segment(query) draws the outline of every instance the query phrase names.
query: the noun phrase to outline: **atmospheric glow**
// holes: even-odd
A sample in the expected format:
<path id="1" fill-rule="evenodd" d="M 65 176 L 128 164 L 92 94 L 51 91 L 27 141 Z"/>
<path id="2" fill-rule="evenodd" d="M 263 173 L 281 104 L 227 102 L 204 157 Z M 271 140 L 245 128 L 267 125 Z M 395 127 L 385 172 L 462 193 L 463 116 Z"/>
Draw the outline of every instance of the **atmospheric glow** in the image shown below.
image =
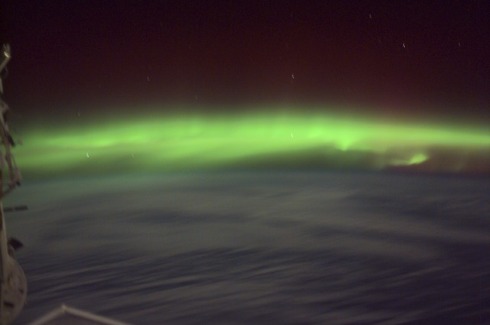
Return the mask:
<path id="1" fill-rule="evenodd" d="M 415 164 L 419 164 L 427 160 L 429 158 L 423 153 L 417 153 L 409 160 L 408 164 L 411 165 Z"/>
<path id="2" fill-rule="evenodd" d="M 365 119 L 342 118 L 325 114 L 256 114 L 244 115 L 223 115 L 153 116 L 137 119 L 122 119 L 108 122 L 90 123 L 41 130 L 33 128 L 23 135 L 24 145 L 16 149 L 17 161 L 23 172 L 39 174 L 72 171 L 107 172 L 202 170 L 228 168 L 260 168 L 264 165 L 270 168 L 285 166 L 298 169 L 311 167 L 381 169 L 389 167 L 430 164 L 430 169 L 464 169 L 465 163 L 458 154 L 459 150 L 474 152 L 485 159 L 489 159 L 490 131 L 459 129 L 455 127 L 430 126 L 413 123 L 397 124 Z M 457 157 L 457 166 L 447 159 L 443 162 L 436 162 L 437 154 L 442 151 Z"/>

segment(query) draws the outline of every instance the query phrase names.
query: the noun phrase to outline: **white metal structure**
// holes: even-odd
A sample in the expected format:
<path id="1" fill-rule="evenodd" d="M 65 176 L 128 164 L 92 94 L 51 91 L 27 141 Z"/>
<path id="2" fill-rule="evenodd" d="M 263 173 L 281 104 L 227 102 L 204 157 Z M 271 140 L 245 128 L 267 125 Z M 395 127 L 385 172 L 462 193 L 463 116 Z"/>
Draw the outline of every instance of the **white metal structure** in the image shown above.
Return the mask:
<path id="1" fill-rule="evenodd" d="M 18 240 L 8 238 L 7 233 L 2 201 L 5 196 L 19 184 L 21 178 L 11 151 L 14 144 L 13 140 L 10 134 L 7 122 L 7 116 L 9 109 L 8 105 L 3 101 L 3 79 L 6 74 L 6 68 L 11 56 L 10 47 L 4 44 L 0 58 L 0 139 L 1 143 L 0 160 L 0 264 L 0 325 L 5 325 L 10 324 L 13 320 L 21 311 L 25 303 L 27 291 L 27 282 L 23 271 L 14 256 L 14 250 L 23 246 Z"/>
<path id="2" fill-rule="evenodd" d="M 47 314 L 35 321 L 30 323 L 29 325 L 63 325 L 67 324 L 74 325 L 129 325 L 129 324 L 117 321 L 91 313 L 71 307 L 65 305 L 61 305 L 60 307 Z"/>

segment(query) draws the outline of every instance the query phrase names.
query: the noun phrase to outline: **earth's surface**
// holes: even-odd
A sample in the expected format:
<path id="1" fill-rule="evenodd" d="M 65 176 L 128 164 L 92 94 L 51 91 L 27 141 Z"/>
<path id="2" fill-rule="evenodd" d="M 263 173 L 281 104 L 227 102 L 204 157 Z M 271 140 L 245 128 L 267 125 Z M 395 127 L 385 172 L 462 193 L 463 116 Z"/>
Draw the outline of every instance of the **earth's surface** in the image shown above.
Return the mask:
<path id="1" fill-rule="evenodd" d="M 6 205 L 29 204 L 30 211 L 6 214 L 9 235 L 21 239 L 26 247 L 16 254 L 29 280 L 28 302 L 16 324 L 25 324 L 63 303 L 135 324 L 470 324 L 490 324 L 490 183 L 488 179 L 370 174 L 296 173 L 256 174 L 201 174 L 169 176 L 115 177 L 26 183 L 7 199 Z"/>

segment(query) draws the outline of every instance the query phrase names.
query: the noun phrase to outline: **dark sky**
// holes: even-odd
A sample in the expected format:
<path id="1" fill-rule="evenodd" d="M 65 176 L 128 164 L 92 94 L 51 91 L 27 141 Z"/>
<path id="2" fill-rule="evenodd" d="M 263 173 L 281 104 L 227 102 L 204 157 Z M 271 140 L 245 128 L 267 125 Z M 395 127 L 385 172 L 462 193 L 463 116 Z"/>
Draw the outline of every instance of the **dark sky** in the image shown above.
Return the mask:
<path id="1" fill-rule="evenodd" d="M 222 104 L 229 108 L 261 103 L 296 106 L 337 102 L 353 104 L 360 109 L 382 114 L 388 111 L 408 115 L 455 117 L 490 121 L 490 6 L 488 1 L 179 1 L 65 1 L 2 1 L 1 14 L 2 40 L 11 43 L 13 56 L 5 86 L 7 101 L 20 112 L 30 114 L 34 112 L 71 114 L 83 107 L 87 110 L 105 110 L 118 105 L 144 105 L 152 103 L 181 103 L 197 107 Z"/>

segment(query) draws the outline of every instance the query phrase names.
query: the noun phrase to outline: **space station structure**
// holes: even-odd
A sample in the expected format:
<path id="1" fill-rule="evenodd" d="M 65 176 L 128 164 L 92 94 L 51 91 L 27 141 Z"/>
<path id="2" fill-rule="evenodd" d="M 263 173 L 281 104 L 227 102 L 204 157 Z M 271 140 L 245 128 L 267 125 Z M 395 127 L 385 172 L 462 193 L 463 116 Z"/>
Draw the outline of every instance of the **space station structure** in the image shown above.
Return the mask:
<path id="1" fill-rule="evenodd" d="M 4 100 L 4 92 L 3 83 L 7 73 L 7 65 L 11 58 L 11 54 L 9 45 L 3 45 L 0 57 L 0 151 L 0 325 L 6 325 L 11 323 L 16 318 L 23 308 L 26 300 L 27 290 L 27 281 L 23 270 L 15 258 L 15 251 L 22 247 L 22 243 L 17 239 L 9 237 L 7 233 L 5 218 L 5 211 L 12 210 L 21 210 L 25 207 L 3 208 L 3 199 L 13 190 L 20 185 L 21 177 L 18 169 L 16 165 L 12 150 L 15 144 L 9 130 L 7 122 L 10 108 Z"/>

